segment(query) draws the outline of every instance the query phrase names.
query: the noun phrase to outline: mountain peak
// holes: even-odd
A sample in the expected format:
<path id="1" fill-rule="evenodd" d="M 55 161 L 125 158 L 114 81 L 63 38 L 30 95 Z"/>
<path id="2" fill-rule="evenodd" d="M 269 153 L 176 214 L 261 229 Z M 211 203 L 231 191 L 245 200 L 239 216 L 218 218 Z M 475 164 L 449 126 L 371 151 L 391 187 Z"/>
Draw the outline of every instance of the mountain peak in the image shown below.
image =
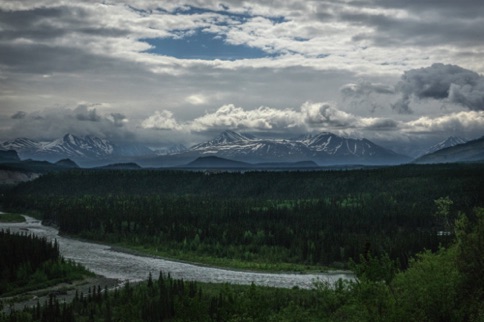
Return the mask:
<path id="1" fill-rule="evenodd" d="M 195 150 L 212 146 L 215 146 L 229 144 L 237 142 L 246 142 L 254 140 L 256 138 L 253 136 L 248 134 L 244 134 L 230 130 L 225 130 L 213 139 L 207 142 L 195 145 L 190 149 L 195 149 Z"/>
<path id="2" fill-rule="evenodd" d="M 468 140 L 464 138 L 455 136 L 449 136 L 449 137 L 438 143 L 430 147 L 424 154 L 424 155 L 432 153 L 445 148 L 451 147 L 468 142 Z"/>
<path id="3" fill-rule="evenodd" d="M 253 140 L 254 138 L 252 135 L 244 134 L 230 130 L 225 130 L 214 139 L 220 143 L 225 143 L 241 141 Z"/>

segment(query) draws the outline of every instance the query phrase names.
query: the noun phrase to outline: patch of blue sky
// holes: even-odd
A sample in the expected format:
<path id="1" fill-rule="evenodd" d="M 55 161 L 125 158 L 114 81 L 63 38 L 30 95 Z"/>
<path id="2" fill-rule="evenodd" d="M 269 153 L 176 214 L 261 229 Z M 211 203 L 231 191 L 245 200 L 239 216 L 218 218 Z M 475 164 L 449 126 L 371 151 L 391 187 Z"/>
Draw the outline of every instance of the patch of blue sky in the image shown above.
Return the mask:
<path id="1" fill-rule="evenodd" d="M 276 57 L 277 54 L 269 53 L 259 48 L 256 48 L 245 45 L 232 45 L 227 42 L 219 35 L 198 30 L 192 34 L 179 38 L 158 38 L 142 39 L 154 47 L 146 52 L 155 54 L 175 57 L 181 59 L 194 59 L 213 60 L 217 59 L 224 60 L 254 59 L 257 58 Z"/>

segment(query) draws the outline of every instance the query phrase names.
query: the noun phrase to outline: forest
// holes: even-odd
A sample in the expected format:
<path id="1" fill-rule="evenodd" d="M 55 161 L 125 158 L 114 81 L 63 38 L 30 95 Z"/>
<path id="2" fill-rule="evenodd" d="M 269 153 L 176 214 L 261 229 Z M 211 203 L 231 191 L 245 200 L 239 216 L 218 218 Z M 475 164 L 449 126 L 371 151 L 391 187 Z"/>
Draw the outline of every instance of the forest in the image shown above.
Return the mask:
<path id="1" fill-rule="evenodd" d="M 437 250 L 440 245 L 447 246 L 453 238 L 447 232 L 446 224 L 456 218 L 458 211 L 470 213 L 474 207 L 484 206 L 484 165 L 469 165 L 409 166 L 341 171 L 266 172 L 230 172 L 214 173 L 206 172 L 142 170 L 96 171 L 81 170 L 48 174 L 32 182 L 22 184 L 4 194 L 2 203 L 7 210 L 37 214 L 44 222 L 57 225 L 62 233 L 130 247 L 148 253 L 168 257 L 224 266 L 276 270 L 315 268 L 326 266 L 343 268 L 347 267 L 349 260 L 359 261 L 359 255 L 370 250 L 376 254 L 387 254 L 403 268 L 407 267 L 409 258 L 423 249 Z M 436 215 L 435 199 L 452 200 L 452 206 L 446 219 Z"/>
<path id="2" fill-rule="evenodd" d="M 436 252 L 424 251 L 410 260 L 408 269 L 403 270 L 386 255 L 378 257 L 370 253 L 363 254 L 360 263 L 352 263 L 352 267 L 358 278 L 354 281 L 339 282 L 331 286 L 322 281 L 315 283 L 315 288 L 310 290 L 296 289 L 280 289 L 250 285 L 206 284 L 173 279 L 167 274 L 160 272 L 157 280 L 150 275 L 145 283 L 133 285 L 127 284 L 111 292 L 101 286 L 90 288 L 87 294 L 76 294 L 72 303 L 60 303 L 54 296 L 44 303 L 38 303 L 35 307 L 0 315 L 0 322 L 26 321 L 49 321 L 53 322 L 76 321 L 250 321 L 444 321 L 484 321 L 484 262 L 482 256 L 484 249 L 484 209 L 475 209 L 473 216 L 477 221 L 473 222 L 467 215 L 461 214 L 452 226 L 456 237 L 448 248 L 441 247 Z"/>
<path id="3" fill-rule="evenodd" d="M 0 262 L 0 296 L 8 296 L 14 294 L 21 293 L 33 289 L 41 288 L 63 282 L 82 278 L 90 273 L 82 267 L 71 261 L 66 261 L 60 255 L 58 246 L 56 242 L 50 243 L 44 238 L 37 237 L 33 235 L 21 234 L 15 234 L 8 231 L 0 230 L 0 252 L 2 259 Z"/>
<path id="4" fill-rule="evenodd" d="M 484 321 L 484 164 L 456 164 L 451 165 L 410 165 L 395 167 L 334 171 L 279 171 L 219 172 L 160 170 L 76 170 L 45 175 L 34 181 L 3 189 L 0 202 L 5 210 L 33 215 L 50 225 L 56 225 L 62 234 L 128 247 L 145 253 L 221 266 L 267 270 L 303 270 L 345 268 L 352 270 L 358 278 L 354 281 L 341 281 L 332 287 L 320 280 L 312 290 L 271 288 L 256 286 L 206 284 L 173 279 L 163 272 L 156 278 L 149 276 L 148 281 L 137 285 L 127 284 L 117 290 L 108 292 L 101 285 L 87 294 L 78 294 L 72 303 L 60 303 L 54 298 L 33 308 L 0 316 L 1 321 Z"/>

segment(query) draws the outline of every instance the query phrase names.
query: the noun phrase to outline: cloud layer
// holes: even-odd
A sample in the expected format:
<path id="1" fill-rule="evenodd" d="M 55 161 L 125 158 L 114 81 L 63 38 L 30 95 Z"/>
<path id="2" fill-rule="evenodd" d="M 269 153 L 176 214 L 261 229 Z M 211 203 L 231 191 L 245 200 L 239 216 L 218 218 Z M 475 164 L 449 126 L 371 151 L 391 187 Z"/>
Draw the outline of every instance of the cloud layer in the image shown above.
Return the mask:
<path id="1" fill-rule="evenodd" d="M 482 136 L 482 113 L 484 109 L 484 32 L 484 3 L 480 0 L 405 0 L 300 1 L 292 0 L 247 2 L 234 0 L 100 1 L 25 0 L 0 2 L 0 139 L 18 136 L 55 137 L 67 132 L 152 142 L 171 140 L 198 141 L 215 132 L 229 128 L 243 131 L 287 135 L 328 130 L 343 134 L 387 140 L 399 140 L 413 136 L 420 138 L 453 135 Z M 163 45 L 202 40 L 199 48 L 218 42 L 224 48 L 254 50 L 259 58 L 246 57 L 242 51 L 230 59 L 221 54 L 185 55 L 164 49 Z"/>

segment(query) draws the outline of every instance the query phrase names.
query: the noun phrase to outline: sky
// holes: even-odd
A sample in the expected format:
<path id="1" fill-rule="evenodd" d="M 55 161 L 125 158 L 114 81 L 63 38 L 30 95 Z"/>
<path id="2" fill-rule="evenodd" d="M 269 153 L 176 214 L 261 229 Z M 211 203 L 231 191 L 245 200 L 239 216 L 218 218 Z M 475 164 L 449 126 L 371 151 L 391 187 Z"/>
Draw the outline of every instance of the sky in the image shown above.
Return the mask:
<path id="1" fill-rule="evenodd" d="M 153 147 L 182 143 L 187 146 L 204 141 L 227 129 L 264 137 L 290 138 L 309 133 L 330 132 L 347 137 L 366 138 L 402 153 L 436 143 L 451 135 L 474 139 L 484 135 L 484 2 L 480 0 L 418 0 L 262 1 L 252 2 L 229 0 L 156 1 L 142 0 L 124 1 L 6 0 L 0 2 L 0 141 L 23 137 L 41 140 L 51 140 L 69 133 L 77 135 L 92 135 L 118 142 L 141 143 Z"/>

